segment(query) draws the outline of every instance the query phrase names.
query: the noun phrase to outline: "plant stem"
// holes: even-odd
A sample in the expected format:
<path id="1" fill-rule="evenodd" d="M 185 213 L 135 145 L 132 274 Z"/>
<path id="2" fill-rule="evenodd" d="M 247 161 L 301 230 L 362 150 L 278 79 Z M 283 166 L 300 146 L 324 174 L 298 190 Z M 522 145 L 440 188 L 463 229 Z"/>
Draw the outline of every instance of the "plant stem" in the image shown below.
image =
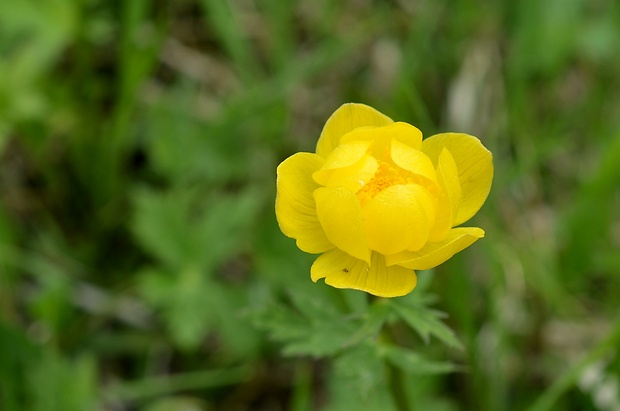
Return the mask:
<path id="1" fill-rule="evenodd" d="M 410 405 L 405 386 L 405 376 L 403 370 L 396 366 L 386 359 L 385 364 L 387 373 L 389 388 L 392 397 L 397 410 L 400 411 L 410 411 Z M 396 336 L 393 327 L 388 324 L 383 324 L 380 334 L 380 338 L 389 342 L 396 344 Z M 381 303 L 382 299 L 369 294 L 368 299 L 369 304 L 369 309 L 375 304 Z"/>
<path id="2" fill-rule="evenodd" d="M 388 371 L 389 383 L 389 388 L 395 404 L 398 411 L 410 411 L 410 405 L 405 388 L 404 373 L 401 369 L 390 363 L 386 362 L 387 367 Z"/>
<path id="3" fill-rule="evenodd" d="M 105 396 L 117 400 L 132 401 L 159 395 L 174 393 L 178 391 L 202 389 L 221 386 L 238 384 L 248 379 L 252 369 L 244 365 L 234 368 L 202 371 L 172 375 L 147 378 L 137 381 L 119 383 L 110 387 Z"/>

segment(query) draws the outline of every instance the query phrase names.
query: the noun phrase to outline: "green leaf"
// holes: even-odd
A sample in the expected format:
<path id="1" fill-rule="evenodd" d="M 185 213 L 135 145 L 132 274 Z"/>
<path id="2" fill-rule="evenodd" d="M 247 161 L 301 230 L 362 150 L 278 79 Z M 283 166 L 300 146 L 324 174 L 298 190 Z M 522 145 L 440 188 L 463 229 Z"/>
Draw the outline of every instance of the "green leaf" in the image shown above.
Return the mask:
<path id="1" fill-rule="evenodd" d="M 288 356 L 301 355 L 308 355 L 316 357 L 328 356 L 340 351 L 346 346 L 355 330 L 357 325 L 350 319 L 336 318 L 330 315 L 325 317 L 318 315 L 310 317 L 284 306 L 273 306 L 254 315 L 254 322 L 257 327 L 268 331 L 271 338 L 284 344 L 283 353 Z"/>
<path id="2" fill-rule="evenodd" d="M 256 326 L 268 332 L 272 339 L 284 344 L 284 355 L 310 355 L 316 357 L 330 356 L 350 348 L 375 335 L 389 312 L 379 305 L 363 314 L 343 312 L 337 302 L 343 301 L 330 299 L 336 295 L 331 292 L 335 290 L 322 287 L 310 287 L 288 291 L 290 304 L 273 304 L 258 311 L 253 314 L 253 321 Z"/>
<path id="3" fill-rule="evenodd" d="M 148 131 L 146 144 L 154 169 L 164 177 L 177 182 L 191 182 L 198 181 L 217 184 L 233 180 L 248 179 L 248 158 L 252 153 L 248 153 L 247 134 L 240 130 L 239 117 L 235 116 L 235 121 L 223 126 L 199 121 L 194 117 L 196 92 L 195 86 L 182 84 L 168 90 L 161 103 L 156 105 L 151 109 L 147 123 Z"/>
<path id="4" fill-rule="evenodd" d="M 204 274 L 194 269 L 187 269 L 173 276 L 166 273 L 150 270 L 145 270 L 140 277 L 140 290 L 145 299 L 152 305 L 161 309 L 164 318 L 173 340 L 180 348 L 188 350 L 195 349 L 203 339 L 213 321 L 213 310 L 209 309 L 211 301 L 211 295 L 218 292 L 217 285 L 206 281 Z"/>
<path id="5" fill-rule="evenodd" d="M 187 268 L 175 273 L 164 272 L 153 269 L 145 269 L 139 277 L 139 291 L 145 300 L 160 311 L 171 338 L 178 347 L 184 350 L 194 350 L 201 344 L 207 333 L 214 332 L 227 343 L 221 351 L 220 356 L 230 353 L 234 355 L 245 355 L 252 354 L 259 344 L 256 332 L 240 314 L 240 307 L 247 306 L 247 297 L 242 287 L 234 287 L 214 281 L 205 273 L 194 268 Z"/>
<path id="6" fill-rule="evenodd" d="M 220 358 L 224 358 L 228 354 L 235 356 L 241 356 L 248 358 L 258 353 L 263 335 L 254 328 L 251 323 L 251 319 L 244 315 L 244 310 L 248 305 L 248 291 L 246 285 L 238 286 L 227 284 L 218 284 L 216 291 L 210 294 L 210 303 L 208 309 L 212 310 L 214 320 L 212 326 L 222 340 L 226 342 L 224 347 L 221 348 L 220 354 Z"/>
<path id="7" fill-rule="evenodd" d="M 409 373 L 422 375 L 448 373 L 457 370 L 457 368 L 454 364 L 446 362 L 438 362 L 426 359 L 419 354 L 407 349 L 392 345 L 383 345 L 378 348 L 381 355 L 387 361 L 395 366 L 400 368 Z"/>
<path id="8" fill-rule="evenodd" d="M 347 345 L 355 345 L 369 337 L 376 336 L 380 331 L 388 317 L 390 311 L 390 307 L 386 300 L 380 299 L 382 300 L 376 300 L 367 311 L 364 316 L 364 320 L 361 326 L 355 334 L 351 338 Z"/>
<path id="9" fill-rule="evenodd" d="M 71 41 L 78 23 L 78 8 L 75 2 L 57 1 L 35 2 L 23 0 L 15 0 L 8 2 L 0 2 L 0 54 L 2 58 L 0 62 L 0 101 L 0 148 L 4 139 L 11 129 L 14 123 L 28 119 L 41 118 L 52 109 L 44 87 L 41 87 L 40 80 L 46 77 L 61 56 L 67 44 Z"/>
<path id="10" fill-rule="evenodd" d="M 454 348 L 463 349 L 463 345 L 455 335 L 453 331 L 440 320 L 446 315 L 439 311 L 431 309 L 422 305 L 418 305 L 413 303 L 406 303 L 400 300 L 392 300 L 392 307 L 399 317 L 405 321 L 411 328 L 415 330 L 427 344 L 430 340 L 430 336 L 434 336 L 447 345 Z"/>
<path id="11" fill-rule="evenodd" d="M 361 344 L 346 351 L 334 361 L 334 371 L 330 383 L 331 402 L 326 409 L 330 411 L 360 410 L 369 411 L 382 411 L 393 410 L 394 406 L 388 389 L 384 363 L 373 344 Z"/>
<path id="12" fill-rule="evenodd" d="M 157 258 L 169 266 L 177 268 L 185 266 L 188 262 L 194 260 L 196 252 L 193 248 L 193 243 L 190 234 L 190 225 L 186 215 L 190 200 L 185 196 L 172 193 L 160 193 L 150 190 L 142 189 L 137 191 L 134 197 L 135 211 L 133 225 L 133 232 L 143 247 Z"/>
<path id="13" fill-rule="evenodd" d="M 384 383 L 384 365 L 374 345 L 370 344 L 362 344 L 349 350 L 335 360 L 335 364 L 336 372 L 350 380 L 354 383 L 362 396 L 367 396 L 376 388 Z"/>
<path id="14" fill-rule="evenodd" d="M 236 3 L 216 0 L 202 0 L 201 3 L 204 9 L 207 20 L 206 23 L 214 32 L 233 61 L 237 70 L 242 77 L 247 80 L 254 79 L 257 73 L 257 69 L 261 67 L 255 60 L 254 48 L 250 46 L 247 37 L 247 28 L 240 20 L 241 13 L 235 10 Z"/>
<path id="15" fill-rule="evenodd" d="M 248 364 L 236 366 L 231 366 L 178 373 L 168 373 L 142 377 L 134 380 L 118 381 L 108 385 L 105 394 L 107 398 L 121 402 L 128 401 L 133 403 L 148 398 L 159 397 L 192 391 L 202 391 L 206 389 L 229 386 L 243 383 L 251 379 L 253 368 Z"/>
<path id="16" fill-rule="evenodd" d="M 288 355 L 310 355 L 316 357 L 322 357 L 336 354 L 344 350 L 348 350 L 376 337 L 387 318 L 390 312 L 389 305 L 382 300 L 378 300 L 363 314 L 349 314 L 343 313 L 327 297 L 322 288 L 314 288 L 312 292 L 308 289 L 289 292 L 293 307 L 281 304 L 270 306 L 254 314 L 253 319 L 256 326 L 269 332 L 271 338 L 284 344 L 283 354 Z"/>
<path id="17" fill-rule="evenodd" d="M 29 385 L 33 402 L 32 411 L 80 411 L 92 409 L 95 403 L 96 387 L 96 368 L 94 359 L 89 357 L 81 357 L 73 361 L 69 361 L 52 352 L 44 352 L 39 361 L 31 371 Z"/>
<path id="18" fill-rule="evenodd" d="M 3 410 L 10 411 L 23 410 L 23 399 L 29 396 L 27 389 L 28 385 L 24 383 L 28 372 L 33 365 L 38 363 L 40 348 L 32 344 L 21 330 L 15 329 L 0 321 L 0 391 L 2 400 Z"/>
<path id="19" fill-rule="evenodd" d="M 248 244 L 245 236 L 256 213 L 259 203 L 259 197 L 255 191 L 247 190 L 235 195 L 224 195 L 212 198 L 212 199 L 202 218 L 191 230 L 197 233 L 196 248 L 200 249 L 201 261 L 204 267 L 212 263 L 219 264 L 239 253 L 242 248 Z"/>
<path id="20" fill-rule="evenodd" d="M 147 406 L 143 411 L 204 411 L 208 409 L 204 403 L 197 398 L 176 396 L 168 398 L 158 399 Z"/>
<path id="21" fill-rule="evenodd" d="M 190 191 L 162 193 L 144 189 L 137 191 L 135 197 L 136 210 L 133 225 L 133 232 L 145 249 L 173 269 L 182 269 L 188 266 L 196 266 L 208 271 L 238 253 L 245 244 L 244 236 L 252 220 L 259 202 L 255 192 L 247 190 L 235 195 L 212 196 L 208 201 L 199 201 L 195 199 L 201 195 Z"/>

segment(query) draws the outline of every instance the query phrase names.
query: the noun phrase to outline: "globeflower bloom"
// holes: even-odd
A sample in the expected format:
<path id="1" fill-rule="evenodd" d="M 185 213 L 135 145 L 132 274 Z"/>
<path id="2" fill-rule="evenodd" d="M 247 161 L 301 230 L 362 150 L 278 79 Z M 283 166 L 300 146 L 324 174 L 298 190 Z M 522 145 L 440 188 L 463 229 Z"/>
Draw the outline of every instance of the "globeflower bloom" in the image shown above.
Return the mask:
<path id="1" fill-rule="evenodd" d="M 296 153 L 282 162 L 277 169 L 276 217 L 284 235 L 296 239 L 297 247 L 308 253 L 321 254 L 311 267 L 311 277 L 314 282 L 322 278 L 332 287 L 358 289 L 382 297 L 395 297 L 407 294 L 415 288 L 417 280 L 415 270 L 430 269 L 442 263 L 484 236 L 484 230 L 476 227 L 457 227 L 472 218 L 483 204 L 490 190 L 493 174 L 492 155 L 476 137 L 459 133 L 438 134 L 423 140 L 421 131 L 407 123 L 394 121 L 371 107 L 361 104 L 348 103 L 336 110 L 325 124 L 317 144 L 316 153 Z"/>

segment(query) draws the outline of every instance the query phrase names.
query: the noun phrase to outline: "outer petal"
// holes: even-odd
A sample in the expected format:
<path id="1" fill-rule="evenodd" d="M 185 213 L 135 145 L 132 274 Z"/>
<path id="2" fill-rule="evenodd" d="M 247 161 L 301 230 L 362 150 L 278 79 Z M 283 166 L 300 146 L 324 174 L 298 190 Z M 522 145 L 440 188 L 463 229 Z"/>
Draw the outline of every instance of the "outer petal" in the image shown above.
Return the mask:
<path id="1" fill-rule="evenodd" d="M 317 154 L 324 158 L 336 148 L 340 143 L 340 138 L 347 133 L 359 127 L 379 127 L 391 124 L 393 120 L 371 107 L 363 104 L 353 103 L 349 103 L 341 106 L 333 113 L 327 121 L 322 131 L 318 141 L 316 150 Z"/>
<path id="2" fill-rule="evenodd" d="M 492 153 L 484 147 L 478 138 L 466 134 L 454 133 L 436 134 L 422 142 L 422 151 L 428 155 L 435 165 L 437 165 L 439 156 L 443 148 L 447 148 L 454 159 L 458 170 L 460 184 L 462 192 L 462 200 L 454 222 L 454 226 L 460 225 L 471 218 L 481 207 L 489 194 L 493 176 Z"/>
<path id="3" fill-rule="evenodd" d="M 429 230 L 434 216 L 433 210 L 435 206 L 433 197 L 423 186 L 416 184 L 406 184 L 404 185 L 393 185 L 379 192 L 374 198 L 364 205 L 362 213 L 369 246 L 373 250 L 386 255 L 397 253 L 407 249 L 419 250 L 427 242 Z"/>
<path id="4" fill-rule="evenodd" d="M 484 231 L 476 227 L 464 227 L 462 228 L 455 228 L 450 231 L 448 235 L 443 241 L 431 243 L 427 243 L 425 247 L 416 252 L 405 251 L 394 255 L 386 256 L 386 261 L 389 266 L 396 264 L 408 268 L 412 268 L 418 270 L 426 270 L 438 266 L 450 258 L 457 253 L 468 247 L 480 238 L 484 237 Z"/>
<path id="5" fill-rule="evenodd" d="M 374 175 L 378 167 L 377 162 L 374 158 L 366 153 L 371 142 L 359 141 L 349 143 L 342 144 L 329 154 L 322 167 L 313 174 L 314 180 L 324 186 L 340 186 L 345 187 L 355 193 L 362 185 L 370 180 Z"/>
<path id="6" fill-rule="evenodd" d="M 457 166 L 450 152 L 445 148 L 443 148 L 438 160 L 437 175 L 441 189 L 439 196 L 437 211 L 437 215 L 434 226 L 431 230 L 429 237 L 430 242 L 440 241 L 444 239 L 454 224 L 454 220 L 458 212 L 461 201 L 461 189 L 459 179 Z"/>
<path id="7" fill-rule="evenodd" d="M 309 253 L 321 253 L 335 247 L 327 238 L 318 218 L 313 193 L 319 185 L 312 179 L 312 173 L 322 166 L 323 160 L 315 154 L 307 153 L 297 153 L 283 161 L 277 168 L 277 177 L 276 216 L 282 232 L 287 236 L 296 239 L 297 246 L 302 250 Z"/>
<path id="8" fill-rule="evenodd" d="M 397 265 L 386 267 L 384 256 L 373 251 L 370 264 L 350 256 L 338 249 L 334 249 L 318 257 L 311 269 L 311 277 L 314 282 L 323 277 L 327 284 L 337 288 L 349 288 L 361 290 L 380 297 L 396 297 L 408 294 L 416 287 L 417 279 L 414 271 Z"/>
<path id="9" fill-rule="evenodd" d="M 314 190 L 314 197 L 316 201 L 316 206 L 318 218 L 326 234 L 329 241 L 345 252 L 358 259 L 370 262 L 370 251 L 367 242 L 362 221 L 362 212 L 356 195 L 350 191 L 342 187 L 322 187 Z"/>

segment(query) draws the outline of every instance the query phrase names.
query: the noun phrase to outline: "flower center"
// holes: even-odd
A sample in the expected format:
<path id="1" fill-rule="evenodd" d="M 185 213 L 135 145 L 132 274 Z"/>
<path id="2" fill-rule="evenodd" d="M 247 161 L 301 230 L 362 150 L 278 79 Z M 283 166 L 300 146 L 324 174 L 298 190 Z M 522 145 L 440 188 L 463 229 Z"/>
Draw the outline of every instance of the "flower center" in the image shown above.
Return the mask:
<path id="1" fill-rule="evenodd" d="M 363 205 L 374 197 L 383 190 L 393 185 L 400 184 L 404 184 L 408 183 L 408 180 L 400 174 L 398 170 L 386 162 L 380 161 L 379 163 L 379 167 L 372 179 L 358 190 L 356 194 L 362 205 Z"/>

